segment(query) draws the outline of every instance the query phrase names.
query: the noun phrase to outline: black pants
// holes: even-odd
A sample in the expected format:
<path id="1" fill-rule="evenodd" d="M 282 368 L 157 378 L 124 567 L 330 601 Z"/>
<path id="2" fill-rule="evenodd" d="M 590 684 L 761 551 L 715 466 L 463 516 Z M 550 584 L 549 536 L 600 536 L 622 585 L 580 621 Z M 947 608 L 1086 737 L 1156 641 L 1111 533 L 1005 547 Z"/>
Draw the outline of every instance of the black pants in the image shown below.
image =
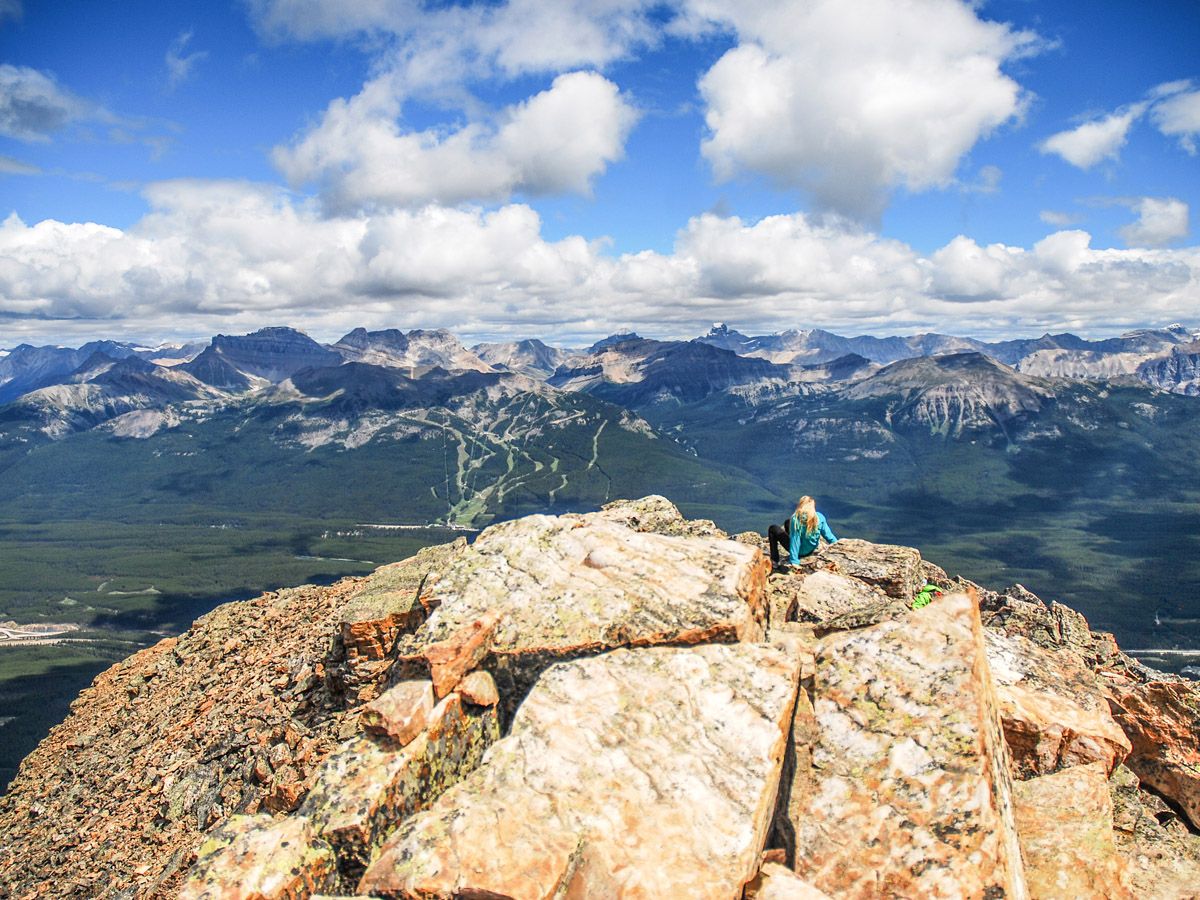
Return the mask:
<path id="1" fill-rule="evenodd" d="M 790 559 L 790 520 L 781 525 L 773 524 L 769 526 L 768 535 L 771 562 L 774 566 L 779 564 L 779 545 L 783 545 Z"/>

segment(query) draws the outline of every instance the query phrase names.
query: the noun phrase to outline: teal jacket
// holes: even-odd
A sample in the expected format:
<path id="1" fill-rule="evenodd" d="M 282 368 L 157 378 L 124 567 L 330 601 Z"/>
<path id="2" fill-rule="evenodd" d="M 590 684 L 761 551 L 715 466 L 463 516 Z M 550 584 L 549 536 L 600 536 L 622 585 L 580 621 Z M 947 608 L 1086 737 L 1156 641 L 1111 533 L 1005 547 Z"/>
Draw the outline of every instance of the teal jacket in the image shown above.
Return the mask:
<path id="1" fill-rule="evenodd" d="M 831 544 L 836 542 L 837 538 L 829 527 L 825 517 L 822 513 L 817 512 L 818 525 L 816 529 L 809 532 L 794 514 L 789 522 L 790 543 L 789 548 L 791 565 L 799 564 L 801 558 L 809 555 L 817 549 L 822 536 Z"/>

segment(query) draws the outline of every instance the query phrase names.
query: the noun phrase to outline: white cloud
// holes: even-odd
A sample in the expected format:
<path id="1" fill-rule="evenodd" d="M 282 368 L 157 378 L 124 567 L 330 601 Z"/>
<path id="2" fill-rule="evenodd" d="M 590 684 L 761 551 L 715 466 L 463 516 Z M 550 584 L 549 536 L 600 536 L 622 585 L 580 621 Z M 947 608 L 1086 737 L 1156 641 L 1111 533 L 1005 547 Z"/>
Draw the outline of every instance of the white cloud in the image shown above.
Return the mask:
<path id="1" fill-rule="evenodd" d="M 59 86 L 52 75 L 29 67 L 0 64 L 0 134 L 26 141 L 45 141 L 52 134 L 88 112 L 88 105 L 68 91 Z"/>
<path id="2" fill-rule="evenodd" d="M 7 156 L 0 155 L 0 174 L 13 175 L 32 175 L 39 174 L 41 171 L 38 167 Z"/>
<path id="3" fill-rule="evenodd" d="M 751 222 L 709 214 L 692 218 L 679 232 L 672 253 L 606 254 L 604 243 L 576 236 L 549 242 L 536 211 L 516 203 L 491 211 L 433 206 L 329 218 L 315 205 L 264 185 L 178 181 L 155 184 L 146 191 L 153 211 L 127 231 L 89 223 L 71 224 L 47 220 L 29 226 L 13 215 L 0 226 L 0 314 L 8 338 L 59 340 L 70 327 L 85 338 L 120 332 L 147 338 L 202 335 L 286 322 L 331 340 L 353 327 L 449 327 L 468 337 L 530 334 L 558 340 L 593 337 L 627 325 L 653 335 L 692 335 L 719 319 L 756 332 L 815 326 L 879 334 L 937 328 L 982 336 L 1070 328 L 1096 332 L 1185 318 L 1200 305 L 1200 248 L 1095 250 L 1086 231 L 1058 231 L 1028 249 L 1000 244 L 981 246 L 963 235 L 927 257 L 906 244 L 845 223 L 818 223 L 800 213 Z"/>
<path id="4" fill-rule="evenodd" d="M 709 134 L 702 147 L 719 180 L 747 172 L 763 174 L 778 185 L 810 192 L 823 207 L 866 220 L 879 215 L 891 190 L 900 186 L 916 191 L 950 185 L 960 160 L 977 141 L 1021 114 L 1026 100 L 1019 85 L 1000 70 L 1003 64 L 1035 48 L 1035 36 L 978 18 L 973 5 L 957 0 L 750 0 L 737 6 L 694 0 L 687 5 L 693 28 L 706 22 L 735 30 L 739 41 L 700 80 Z"/>
<path id="5" fill-rule="evenodd" d="M 1078 217 L 1070 213 L 1060 211 L 1048 210 L 1044 210 L 1039 213 L 1039 219 L 1045 223 L 1060 228 L 1069 226 L 1079 223 Z"/>
<path id="6" fill-rule="evenodd" d="M 208 56 L 208 51 L 196 51 L 185 55 L 186 48 L 193 36 L 193 32 L 189 30 L 179 34 L 167 49 L 165 57 L 168 79 L 168 89 L 173 90 L 190 77 L 193 67 Z"/>
<path id="7" fill-rule="evenodd" d="M 1181 145 L 1189 154 L 1195 155 L 1197 151 L 1196 139 L 1200 132 L 1200 90 L 1186 90 L 1173 94 L 1155 105 L 1151 114 L 1151 119 L 1160 132 L 1169 137 L 1178 137 Z M 1190 83 L 1173 83 L 1173 87 L 1189 87 Z"/>
<path id="8" fill-rule="evenodd" d="M 651 15 L 664 5 L 654 0 L 517 0 L 448 4 L 436 8 L 416 0 L 364 0 L 350 4 L 340 0 L 249 0 L 251 17 L 262 34 L 272 38 L 305 40 L 387 35 L 396 47 L 389 65 L 398 75 L 406 92 L 499 75 L 509 77 L 603 66 L 629 55 L 635 48 L 657 42 L 660 32 Z"/>
<path id="9" fill-rule="evenodd" d="M 1040 152 L 1055 154 L 1074 166 L 1085 170 L 1104 160 L 1116 160 L 1127 139 L 1128 133 L 1134 122 L 1141 117 L 1148 105 L 1144 103 L 1138 103 L 1096 120 L 1086 122 L 1072 129 L 1056 133 L 1039 144 Z"/>
<path id="10" fill-rule="evenodd" d="M 388 76 L 374 80 L 351 100 L 334 100 L 319 125 L 291 147 L 276 149 L 275 162 L 292 184 L 319 183 L 328 209 L 343 211 L 375 206 L 412 206 L 434 201 L 449 205 L 469 200 L 501 200 L 518 191 L 533 195 L 564 192 L 589 193 L 591 181 L 622 156 L 625 141 L 637 115 L 615 85 L 597 73 L 576 72 L 558 76 L 548 89 L 502 111 L 493 122 L 472 122 L 452 131 L 403 132 L 398 124 L 399 105 Z"/>
<path id="11" fill-rule="evenodd" d="M 1129 205 L 1138 215 L 1137 221 L 1119 229 L 1119 233 L 1128 246 L 1160 247 L 1185 237 L 1189 229 L 1189 204 L 1176 198 L 1163 198 L 1143 197 Z"/>
<path id="12" fill-rule="evenodd" d="M 0 0 L 0 23 L 7 19 L 19 20 L 23 14 L 23 5 L 21 0 Z"/>

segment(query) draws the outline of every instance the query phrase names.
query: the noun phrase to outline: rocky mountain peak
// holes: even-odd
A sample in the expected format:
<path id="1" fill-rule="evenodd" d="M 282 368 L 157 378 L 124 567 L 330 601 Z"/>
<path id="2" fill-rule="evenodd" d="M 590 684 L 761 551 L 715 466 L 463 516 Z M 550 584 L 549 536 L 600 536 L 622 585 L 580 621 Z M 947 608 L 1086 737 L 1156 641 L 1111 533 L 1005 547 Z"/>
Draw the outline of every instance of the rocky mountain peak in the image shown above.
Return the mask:
<path id="1" fill-rule="evenodd" d="M 243 390 L 257 383 L 279 383 L 304 368 L 337 365 L 342 362 L 342 356 L 324 347 L 303 333 L 288 327 L 268 327 L 246 335 L 216 335 L 209 346 L 191 361 L 177 367 L 209 385 L 226 390 Z"/>
<path id="2" fill-rule="evenodd" d="M 529 377 L 544 380 L 569 358 L 570 354 L 566 351 L 549 346 L 539 339 L 533 338 L 514 342 L 478 344 L 471 348 L 472 352 L 486 363 L 494 367 L 521 373 Z"/>
<path id="3" fill-rule="evenodd" d="M 331 894 L 382 897 L 913 897 L 1181 897 L 1200 880 L 1200 754 L 1196 747 L 1200 695 L 1193 685 L 1145 670 L 1070 610 L 1015 587 L 1000 595 L 948 575 L 912 549 L 843 538 L 787 573 L 770 573 L 759 534 L 728 537 L 709 521 L 688 521 L 665 498 L 648 497 L 585 515 L 533 516 L 492 526 L 469 547 L 463 539 L 328 588 L 298 588 L 220 607 L 188 630 L 113 667 L 80 696 L 67 720 L 27 758 L 0 808 L 0 876 L 16 896 L 178 896 L 184 898 L 298 898 Z M 914 594 L 930 579 L 949 589 L 929 606 L 912 610 Z"/>
<path id="4" fill-rule="evenodd" d="M 635 332 L 624 332 L 611 335 L 592 344 L 585 352 L 590 353 L 598 353 L 610 348 L 626 342 L 644 340 Z"/>
<path id="5" fill-rule="evenodd" d="M 491 366 L 463 346 L 456 336 L 444 329 L 428 330 L 415 329 L 406 333 L 393 329 L 373 331 L 361 328 L 351 331 L 330 348 L 347 361 L 394 368 L 425 369 L 436 367 L 456 371 L 491 371 Z"/>
<path id="6" fill-rule="evenodd" d="M 967 431 L 997 431 L 1007 436 L 1006 423 L 1021 416 L 1037 412 L 1056 396 L 1050 382 L 1019 373 L 978 351 L 931 357 L 923 357 L 901 360 L 844 389 L 844 396 L 859 400 L 876 398 L 889 400 L 888 419 L 894 426 L 914 426 L 956 437 Z"/>

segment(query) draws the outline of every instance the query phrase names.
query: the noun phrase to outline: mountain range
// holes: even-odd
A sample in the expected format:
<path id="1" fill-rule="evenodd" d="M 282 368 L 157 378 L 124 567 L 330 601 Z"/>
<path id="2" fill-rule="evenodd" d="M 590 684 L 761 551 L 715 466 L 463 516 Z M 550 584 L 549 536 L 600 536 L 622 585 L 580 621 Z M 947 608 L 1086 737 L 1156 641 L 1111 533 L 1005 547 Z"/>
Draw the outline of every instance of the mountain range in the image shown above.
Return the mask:
<path id="1" fill-rule="evenodd" d="M 690 402 L 719 392 L 758 390 L 771 394 L 835 390 L 875 375 L 880 368 L 909 360 L 977 353 L 1024 375 L 1082 381 L 1140 382 L 1160 390 L 1189 395 L 1200 394 L 1200 334 L 1177 324 L 1092 342 L 1068 333 L 990 343 L 942 334 L 920 334 L 907 337 L 843 337 L 821 330 L 793 330 L 753 338 L 719 324 L 692 341 L 658 341 L 629 333 L 610 336 L 586 349 L 554 348 L 537 339 L 466 346 L 446 330 L 353 330 L 336 342 L 325 346 L 288 327 L 272 327 L 242 336 L 217 335 L 208 343 L 146 347 L 109 340 L 94 341 L 77 348 L 20 345 L 0 354 L 0 402 L 4 421 L 35 421 L 47 436 L 60 437 L 137 411 L 203 401 L 216 406 L 276 394 L 278 385 L 295 388 L 292 378 L 300 372 L 356 365 L 340 379 L 379 380 L 371 368 L 406 370 L 409 381 L 419 382 L 433 371 L 497 373 L 539 381 L 565 392 L 583 392 L 632 409 L 654 403 Z M 867 386 L 857 396 L 879 389 Z M 896 378 L 890 371 L 881 385 Z"/>
<path id="2" fill-rule="evenodd" d="M 1200 647 L 1200 620 L 1186 591 L 1200 584 L 1200 486 L 1200 334 L 1177 324 L 1094 341 L 1067 334 L 990 343 L 942 334 L 849 338 L 814 329 L 750 337 L 719 323 L 695 340 L 661 341 L 623 332 L 584 348 L 554 348 L 537 339 L 467 346 L 448 330 L 355 330 L 327 345 L 286 326 L 212 338 L 207 344 L 149 347 L 105 340 L 70 348 L 17 346 L 0 358 L 0 523 L 106 519 L 143 523 L 260 515 L 475 527 L 525 514 L 594 508 L 613 497 L 668 492 L 690 514 L 712 517 L 731 529 L 764 529 L 805 492 L 818 497 L 831 520 L 872 539 L 926 546 L 984 580 L 1021 578 L 1070 601 L 1135 647 Z M 1105 604 L 1114 593 L 1141 597 L 1140 603 Z M 1168 584 L 1160 569 L 1167 558 L 1176 567 Z M 1169 636 L 1150 623 L 1174 620 Z"/>

